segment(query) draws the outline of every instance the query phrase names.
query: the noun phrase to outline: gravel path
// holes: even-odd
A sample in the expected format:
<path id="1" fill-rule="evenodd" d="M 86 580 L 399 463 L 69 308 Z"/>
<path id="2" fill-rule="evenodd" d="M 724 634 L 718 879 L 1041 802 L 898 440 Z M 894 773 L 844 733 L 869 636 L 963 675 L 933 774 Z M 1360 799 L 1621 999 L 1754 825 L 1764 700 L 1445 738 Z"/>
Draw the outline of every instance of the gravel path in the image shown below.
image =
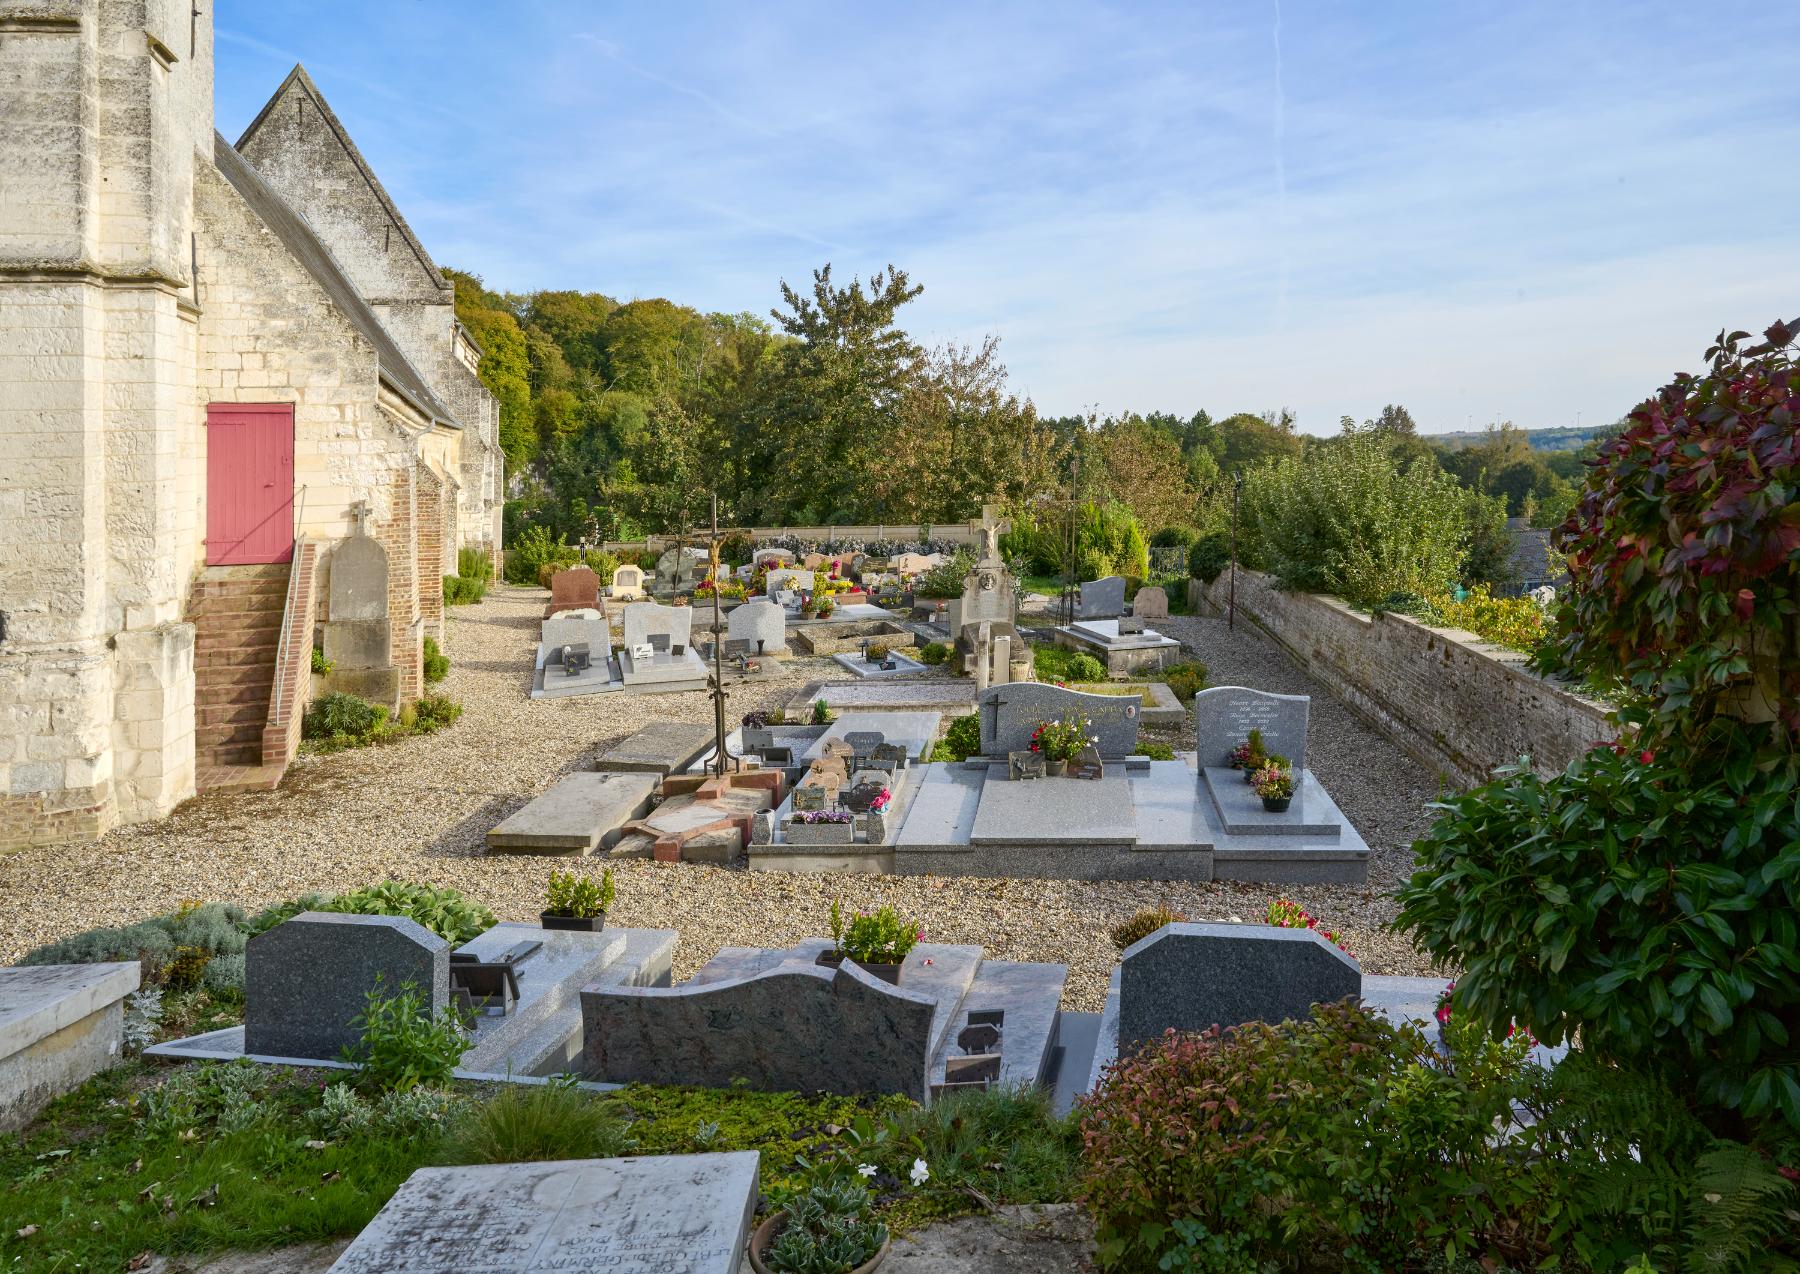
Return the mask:
<path id="1" fill-rule="evenodd" d="M 257 908 L 306 891 L 339 891 L 392 876 L 455 886 L 509 920 L 535 919 L 554 859 L 483 855 L 484 832 L 563 776 L 651 719 L 711 722 L 711 702 L 705 695 L 635 696 L 622 693 L 534 702 L 527 695 L 544 591 L 501 586 L 479 605 L 452 609 L 447 650 L 454 663 L 443 689 L 465 706 L 461 721 L 437 735 L 297 762 L 276 792 L 196 798 L 161 822 L 119 828 L 98 842 L 0 855 L 0 961 L 85 927 L 126 922 L 193 900 L 227 900 Z M 1421 804 L 1436 792 L 1427 774 L 1322 691 L 1253 627 L 1227 635 L 1222 621 L 1174 618 L 1165 626 L 1209 665 L 1214 679 L 1313 695 L 1311 754 L 1324 781 L 1376 850 L 1369 888 L 790 875 L 688 865 L 622 864 L 614 868 L 619 887 L 612 923 L 679 929 L 676 974 L 685 977 L 724 945 L 783 945 L 823 933 L 832 897 L 854 908 L 888 903 L 919 919 L 931 940 L 981 944 L 996 958 L 1068 963 L 1067 1008 L 1098 1010 L 1116 954 L 1106 930 L 1141 907 L 1163 902 L 1197 919 L 1259 919 L 1268 900 L 1285 893 L 1339 929 L 1370 973 L 1417 974 L 1430 971 L 1411 945 L 1379 928 L 1394 912 L 1384 890 L 1403 874 L 1408 857 L 1399 847 L 1422 827 Z M 791 698 L 802 685 L 839 672 L 829 660 L 794 660 L 780 676 L 730 689 L 728 718 Z"/>

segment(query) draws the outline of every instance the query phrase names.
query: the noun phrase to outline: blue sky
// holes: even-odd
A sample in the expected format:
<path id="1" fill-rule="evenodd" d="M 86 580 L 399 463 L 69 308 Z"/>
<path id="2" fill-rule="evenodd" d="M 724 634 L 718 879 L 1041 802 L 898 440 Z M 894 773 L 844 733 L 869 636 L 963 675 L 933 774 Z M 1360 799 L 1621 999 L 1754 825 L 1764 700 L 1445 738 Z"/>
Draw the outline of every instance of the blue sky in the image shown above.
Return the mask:
<path id="1" fill-rule="evenodd" d="M 220 0 L 217 15 L 217 125 L 235 139 L 296 60 L 304 62 L 431 253 L 504 289 L 573 288 L 761 314 L 825 260 L 842 276 L 900 264 L 926 291 L 903 315 L 911 332 L 930 343 L 998 336 L 1015 385 L 1046 413 L 1293 409 L 1312 433 L 1401 401 L 1430 432 L 1507 419 L 1530 427 L 1614 419 L 1678 370 L 1694 369 L 1714 332 L 1800 315 L 1800 5 L 1719 3 L 1256 2 L 1158 5 L 665 5 L 387 0 L 371 4 Z"/>

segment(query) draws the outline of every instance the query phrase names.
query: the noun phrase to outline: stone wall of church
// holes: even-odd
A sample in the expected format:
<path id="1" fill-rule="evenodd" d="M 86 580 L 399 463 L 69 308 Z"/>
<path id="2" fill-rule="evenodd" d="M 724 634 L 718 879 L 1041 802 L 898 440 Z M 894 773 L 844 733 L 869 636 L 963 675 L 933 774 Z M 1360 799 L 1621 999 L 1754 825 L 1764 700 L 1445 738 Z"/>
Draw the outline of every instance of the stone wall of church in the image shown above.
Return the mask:
<path id="1" fill-rule="evenodd" d="M 211 28 L 177 0 L 0 0 L 0 118 L 0 321 L 0 777 L 0 846 L 90 838 L 122 819 L 155 817 L 192 792 L 192 628 L 182 621 L 183 558 L 194 538 L 192 240 L 192 155 L 211 146 Z"/>

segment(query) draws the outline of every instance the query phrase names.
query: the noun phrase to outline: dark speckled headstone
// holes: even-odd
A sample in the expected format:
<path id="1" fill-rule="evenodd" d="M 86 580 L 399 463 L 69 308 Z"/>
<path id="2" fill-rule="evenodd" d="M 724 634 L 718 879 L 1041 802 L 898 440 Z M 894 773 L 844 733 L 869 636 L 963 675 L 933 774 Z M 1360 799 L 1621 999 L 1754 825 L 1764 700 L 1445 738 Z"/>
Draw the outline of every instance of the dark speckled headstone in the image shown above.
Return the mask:
<path id="1" fill-rule="evenodd" d="M 1119 1049 L 1121 1056 L 1172 1028 L 1184 1032 L 1204 1030 L 1215 1024 L 1227 1028 L 1251 1021 L 1277 1022 L 1306 1017 L 1315 1003 L 1330 1003 L 1361 994 L 1361 968 L 1334 945 L 1312 930 L 1260 925 L 1178 923 L 1168 925 L 1131 946 L 1123 953 L 1120 976 Z"/>
<path id="2" fill-rule="evenodd" d="M 1029 682 L 993 686 L 979 695 L 977 705 L 980 721 L 981 755 L 997 758 L 1013 751 L 1029 750 L 1038 725 L 1076 714 L 1088 717 L 1102 756 L 1116 758 L 1131 755 L 1137 748 L 1140 701 L 1134 697 L 1086 693 L 1043 683 Z"/>
<path id="3" fill-rule="evenodd" d="M 250 940 L 245 951 L 245 1052 L 250 1054 L 311 1059 L 335 1059 L 344 1048 L 360 1043 L 360 1033 L 352 1023 L 364 1010 L 368 992 L 380 984 L 389 995 L 410 983 L 417 987 L 434 1017 L 448 1003 L 449 943 L 409 918 L 305 912 Z"/>

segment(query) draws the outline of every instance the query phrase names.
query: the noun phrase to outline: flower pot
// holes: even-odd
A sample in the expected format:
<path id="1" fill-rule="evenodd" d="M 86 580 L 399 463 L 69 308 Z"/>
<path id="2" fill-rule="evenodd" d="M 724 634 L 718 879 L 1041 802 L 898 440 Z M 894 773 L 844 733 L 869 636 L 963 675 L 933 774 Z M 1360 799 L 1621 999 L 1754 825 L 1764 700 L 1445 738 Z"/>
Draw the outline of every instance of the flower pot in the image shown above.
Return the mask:
<path id="1" fill-rule="evenodd" d="M 804 823 L 789 820 L 783 827 L 785 843 L 800 845 L 830 845 L 853 844 L 855 836 L 854 824 L 850 822 L 832 823 Z"/>
<path id="2" fill-rule="evenodd" d="M 558 930 L 596 933 L 604 930 L 605 918 L 604 912 L 592 917 L 576 917 L 545 911 L 540 914 L 541 927 L 548 930 Z"/>
<path id="3" fill-rule="evenodd" d="M 1278 798 L 1266 797 L 1261 798 L 1264 809 L 1269 812 L 1276 813 L 1286 812 L 1290 807 L 1292 796 Z"/>
<path id="4" fill-rule="evenodd" d="M 749 1242 L 748 1249 L 751 1265 L 756 1274 L 773 1274 L 762 1258 L 785 1227 L 788 1218 L 785 1210 L 773 1214 L 763 1221 L 754 1232 Z M 891 1247 L 891 1236 L 873 1257 L 853 1270 L 850 1274 L 871 1274 L 882 1264 Z"/>
<path id="5" fill-rule="evenodd" d="M 1068 761 L 1063 759 L 1051 759 L 1047 758 L 1045 762 L 1045 769 L 1047 777 L 1061 777 L 1066 775 L 1068 765 Z"/>
<path id="6" fill-rule="evenodd" d="M 898 963 L 880 964 L 851 961 L 872 977 L 896 986 L 900 985 L 902 965 Z M 815 962 L 823 966 L 834 968 L 848 960 L 847 954 L 839 951 L 828 951 L 820 953 Z"/>
<path id="7" fill-rule="evenodd" d="M 1254 781 L 1255 769 L 1252 767 L 1245 767 L 1242 772 L 1245 783 L 1251 785 Z"/>

